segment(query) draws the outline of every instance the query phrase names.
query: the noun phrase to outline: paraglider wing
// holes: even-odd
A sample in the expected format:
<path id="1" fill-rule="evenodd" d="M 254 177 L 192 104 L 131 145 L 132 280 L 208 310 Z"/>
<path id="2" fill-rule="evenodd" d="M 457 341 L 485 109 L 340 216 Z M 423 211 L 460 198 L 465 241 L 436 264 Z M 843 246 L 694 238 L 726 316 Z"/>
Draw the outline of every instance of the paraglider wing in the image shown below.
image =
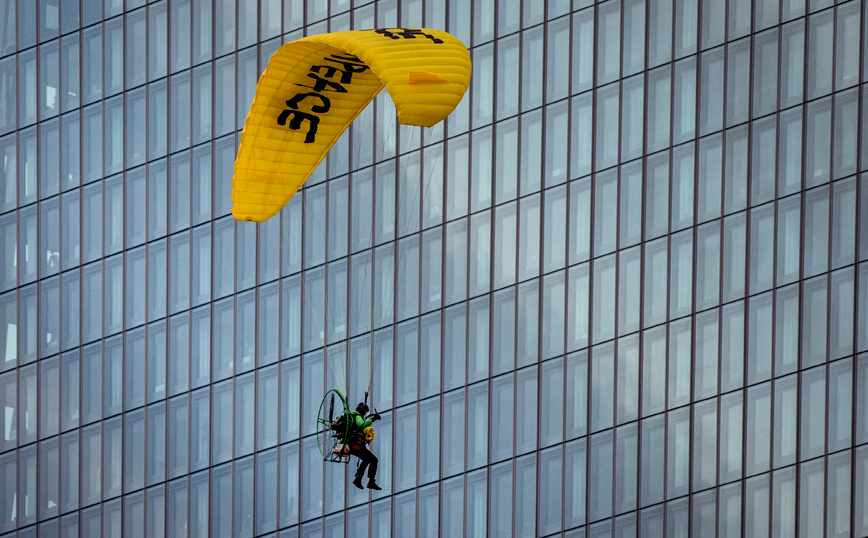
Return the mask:
<path id="1" fill-rule="evenodd" d="M 333 33 L 307 37 L 284 45 L 273 55 L 261 77 L 243 130 L 233 178 L 233 214 L 237 220 L 262 222 L 277 213 L 290 199 L 319 164 L 343 132 L 383 87 L 391 94 L 401 124 L 430 127 L 446 118 L 460 102 L 469 84 L 471 65 L 468 50 L 459 40 L 444 32 L 427 29 L 379 29 Z"/>

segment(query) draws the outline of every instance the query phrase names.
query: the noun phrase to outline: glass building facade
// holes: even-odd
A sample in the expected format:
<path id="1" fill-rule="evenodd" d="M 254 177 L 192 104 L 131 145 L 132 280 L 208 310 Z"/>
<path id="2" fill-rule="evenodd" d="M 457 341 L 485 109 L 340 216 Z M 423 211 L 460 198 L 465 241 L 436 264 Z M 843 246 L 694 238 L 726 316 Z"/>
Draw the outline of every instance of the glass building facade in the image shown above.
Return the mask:
<path id="1" fill-rule="evenodd" d="M 868 265 L 868 69 L 868 2 L 859 0 L 315 0 L 0 0 L 0 537 L 336 536 L 829 537 L 868 536 Z M 469 46 L 475 67 L 470 90 L 451 118 L 429 130 L 399 126 L 385 91 L 361 116 L 280 215 L 262 224 L 236 223 L 230 214 L 232 162 L 258 76 L 281 43 L 328 31 L 421 26 L 448 30 Z M 379 493 L 348 488 L 353 466 L 321 463 L 313 420 L 327 387 L 349 388 L 351 405 L 362 398 L 373 362 L 372 404 L 383 414 L 372 449 L 380 456 Z"/>

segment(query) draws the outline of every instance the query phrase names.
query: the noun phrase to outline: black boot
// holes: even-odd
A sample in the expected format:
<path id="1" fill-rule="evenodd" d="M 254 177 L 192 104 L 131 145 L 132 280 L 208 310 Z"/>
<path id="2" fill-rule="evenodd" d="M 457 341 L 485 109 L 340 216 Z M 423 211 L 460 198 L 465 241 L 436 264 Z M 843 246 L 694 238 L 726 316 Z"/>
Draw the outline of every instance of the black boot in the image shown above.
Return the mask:
<path id="1" fill-rule="evenodd" d="M 379 487 L 376 483 L 374 478 L 370 478 L 367 485 L 368 489 L 377 490 L 379 490 L 383 489 Z"/>
<path id="2" fill-rule="evenodd" d="M 359 489 L 364 489 L 364 488 L 361 482 L 362 478 L 362 475 L 357 475 L 352 483 Z"/>

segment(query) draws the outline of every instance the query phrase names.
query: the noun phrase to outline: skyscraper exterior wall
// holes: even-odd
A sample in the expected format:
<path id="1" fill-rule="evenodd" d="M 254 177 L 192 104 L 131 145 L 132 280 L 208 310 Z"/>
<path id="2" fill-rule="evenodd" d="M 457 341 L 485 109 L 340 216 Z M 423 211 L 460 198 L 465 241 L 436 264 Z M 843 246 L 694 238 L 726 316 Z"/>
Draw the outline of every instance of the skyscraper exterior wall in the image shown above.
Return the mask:
<path id="1" fill-rule="evenodd" d="M 0 0 L 0 537 L 115 537 L 561 536 L 568 537 L 868 537 L 868 180 L 866 3 L 860 0 L 250 0 Z M 431 129 L 399 126 L 385 91 L 357 120 L 286 209 L 264 224 L 236 223 L 230 214 L 232 165 L 258 76 L 282 42 L 342 29 L 428 27 L 449 31 L 469 46 L 475 67 L 470 90 L 452 117 Z M 321 462 L 314 421 L 327 388 L 347 389 L 352 407 L 370 385 L 372 405 L 384 416 L 375 426 L 381 493 L 351 487 L 352 466 Z"/>

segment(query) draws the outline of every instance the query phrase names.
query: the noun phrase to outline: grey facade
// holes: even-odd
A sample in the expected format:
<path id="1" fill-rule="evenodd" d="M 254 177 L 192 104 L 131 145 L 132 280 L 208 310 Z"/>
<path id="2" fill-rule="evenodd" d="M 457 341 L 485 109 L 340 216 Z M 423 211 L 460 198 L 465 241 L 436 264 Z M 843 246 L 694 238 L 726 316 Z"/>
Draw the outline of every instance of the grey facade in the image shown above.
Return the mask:
<path id="1" fill-rule="evenodd" d="M 868 85 L 868 2 L 823 0 L 378 0 L 0 0 L 0 523 L 0 537 L 326 536 L 825 537 L 868 536 L 868 324 Z M 297 197 L 265 224 L 236 223 L 231 217 L 230 182 L 237 143 L 259 74 L 279 44 L 307 35 L 351 29 L 421 26 L 444 29 L 466 42 L 475 62 L 471 89 L 452 117 L 430 130 L 399 127 L 386 92 L 359 117 Z M 313 421 L 326 388 L 349 388 L 351 404 L 362 397 L 373 357 L 373 405 L 383 414 L 373 446 L 382 463 L 375 496 L 350 487 L 348 466 L 321 463 Z"/>

